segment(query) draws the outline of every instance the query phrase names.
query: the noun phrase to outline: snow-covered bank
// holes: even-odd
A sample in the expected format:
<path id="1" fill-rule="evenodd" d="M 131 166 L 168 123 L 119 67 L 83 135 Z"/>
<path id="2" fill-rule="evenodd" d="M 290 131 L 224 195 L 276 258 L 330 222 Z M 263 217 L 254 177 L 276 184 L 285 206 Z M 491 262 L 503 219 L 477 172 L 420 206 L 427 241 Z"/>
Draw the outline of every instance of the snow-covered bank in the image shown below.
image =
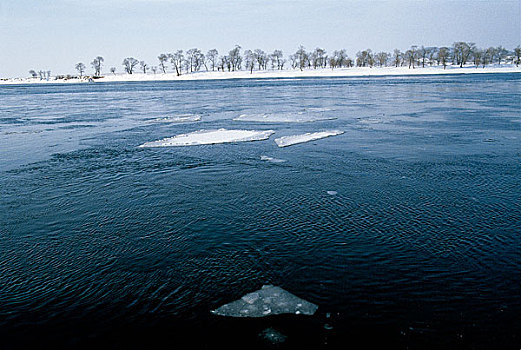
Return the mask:
<path id="1" fill-rule="evenodd" d="M 326 68 L 320 69 L 306 69 L 302 71 L 289 69 L 287 70 L 273 70 L 255 71 L 251 74 L 247 71 L 223 72 L 212 71 L 208 72 L 200 72 L 185 74 L 178 76 L 174 73 L 158 74 L 145 74 L 141 73 L 129 74 L 106 75 L 98 79 L 91 80 L 95 83 L 102 82 L 158 81 L 214 80 L 231 79 L 245 79 L 250 78 L 257 79 L 270 78 L 274 79 L 281 78 L 335 77 L 355 77 L 388 76 L 424 75 L 447 74 L 472 74 L 495 73 L 521 73 L 521 68 L 514 65 L 504 65 L 500 66 L 491 66 L 483 68 L 473 66 L 459 67 L 449 66 L 445 69 L 441 66 L 426 67 L 424 68 L 418 67 L 414 69 L 406 67 L 359 67 L 330 69 Z M 14 78 L 0 80 L 0 84 L 26 84 L 71 83 L 85 83 L 90 81 L 86 79 L 78 79 L 40 80 L 32 78 Z"/>

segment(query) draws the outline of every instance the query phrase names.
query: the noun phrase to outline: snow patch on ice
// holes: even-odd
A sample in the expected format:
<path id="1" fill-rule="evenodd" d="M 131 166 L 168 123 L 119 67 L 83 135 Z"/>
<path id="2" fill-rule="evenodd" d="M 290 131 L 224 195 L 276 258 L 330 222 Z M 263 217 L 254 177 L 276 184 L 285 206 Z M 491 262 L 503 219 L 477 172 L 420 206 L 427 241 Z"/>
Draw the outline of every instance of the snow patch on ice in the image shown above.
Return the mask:
<path id="1" fill-rule="evenodd" d="M 304 112 L 296 112 L 294 113 L 288 113 L 266 114 L 242 114 L 232 120 L 239 121 L 257 122 L 266 123 L 302 123 L 320 121 L 329 120 L 333 120 L 337 118 L 324 116 L 308 114 Z"/>
<path id="2" fill-rule="evenodd" d="M 200 130 L 192 133 L 182 134 L 173 137 L 151 142 L 146 142 L 138 147 L 161 147 L 184 146 L 204 145 L 225 143 L 240 142 L 266 140 L 275 132 L 271 130 L 258 131 L 254 130 L 239 130 L 219 129 L 217 130 Z"/>
<path id="3" fill-rule="evenodd" d="M 262 317 L 270 315 L 285 314 L 296 314 L 313 315 L 319 307 L 290 293 L 279 287 L 270 285 L 264 285 L 261 289 L 245 295 L 240 299 L 224 305 L 211 312 L 220 316 L 243 317 Z"/>
<path id="4" fill-rule="evenodd" d="M 331 130 L 329 131 L 317 132 L 313 133 L 309 133 L 297 135 L 285 136 L 275 139 L 276 144 L 280 147 L 285 147 L 293 145 L 312 141 L 332 136 L 340 135 L 345 132 L 338 130 Z"/>

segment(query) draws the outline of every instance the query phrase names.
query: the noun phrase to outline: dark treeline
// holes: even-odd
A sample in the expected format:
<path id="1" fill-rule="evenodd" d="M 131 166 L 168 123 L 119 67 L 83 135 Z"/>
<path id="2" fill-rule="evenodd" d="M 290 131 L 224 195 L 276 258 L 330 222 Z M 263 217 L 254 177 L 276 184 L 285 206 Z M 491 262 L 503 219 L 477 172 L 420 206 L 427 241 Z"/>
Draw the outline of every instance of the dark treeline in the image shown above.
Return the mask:
<path id="1" fill-rule="evenodd" d="M 319 47 L 309 52 L 301 45 L 296 52 L 285 57 L 281 50 L 274 50 L 271 54 L 260 49 L 241 51 L 241 46 L 237 45 L 223 56 L 215 48 L 204 53 L 200 49 L 194 48 L 186 51 L 178 50 L 172 53 L 163 53 L 158 56 L 157 65 L 150 65 L 133 57 L 124 58 L 122 62 L 123 70 L 128 74 L 132 74 L 138 71 L 145 74 L 150 73 L 156 74 L 173 72 L 178 75 L 203 71 L 213 71 L 228 72 L 245 70 L 251 73 L 255 70 L 312 69 L 324 68 L 377 67 L 407 67 L 411 69 L 429 66 L 455 66 L 462 67 L 466 65 L 471 65 L 484 68 L 488 65 L 514 64 L 518 67 L 521 62 L 521 45 L 511 51 L 501 46 L 485 48 L 479 48 L 474 43 L 466 42 L 455 42 L 451 47 L 435 47 L 411 46 L 406 52 L 396 49 L 392 52 L 374 52 L 370 49 L 359 51 L 354 57 L 350 57 L 345 49 L 337 50 L 329 53 Z M 104 61 L 104 57 L 98 56 L 90 64 L 94 74 L 88 78 L 100 78 Z M 35 71 L 31 69 L 30 73 L 33 78 L 50 79 L 50 71 Z M 81 62 L 74 66 L 80 78 L 85 77 L 86 65 Z M 117 67 L 109 67 L 110 73 L 116 75 Z M 72 78 L 77 76 L 57 76 L 56 78 Z"/>

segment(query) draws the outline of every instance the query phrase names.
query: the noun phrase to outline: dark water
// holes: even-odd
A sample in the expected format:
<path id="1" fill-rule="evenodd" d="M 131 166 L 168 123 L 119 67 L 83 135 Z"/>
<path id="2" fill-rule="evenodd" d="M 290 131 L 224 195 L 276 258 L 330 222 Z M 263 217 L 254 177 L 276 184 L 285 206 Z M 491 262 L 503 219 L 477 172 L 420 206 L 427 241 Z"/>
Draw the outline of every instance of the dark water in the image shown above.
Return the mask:
<path id="1" fill-rule="evenodd" d="M 499 74 L 494 75 L 347 79 L 296 79 L 21 86 L 0 86 L 0 349 L 55 348 L 154 348 L 166 342 L 169 348 L 254 348 L 267 346 L 257 335 L 270 326 L 289 337 L 281 348 L 314 348 L 519 349 L 521 342 L 521 75 Z M 212 315 L 210 311 L 264 285 L 275 284 L 319 306 L 315 316 L 289 315 L 255 319 L 228 319 Z M 146 149 L 136 147 L 142 143 L 196 130 L 222 127 L 277 131 L 268 141 L 186 147 Z M 338 119 L 308 123 L 264 124 L 231 120 L 243 113 L 281 113 L 304 111 Z M 343 135 L 285 148 L 277 148 L 274 137 L 327 129 L 343 129 Z M 183 113 L 201 114 L 202 121 L 194 123 L 166 123 L 153 120 Z M 287 160 L 280 164 L 260 160 L 262 155 Z"/>

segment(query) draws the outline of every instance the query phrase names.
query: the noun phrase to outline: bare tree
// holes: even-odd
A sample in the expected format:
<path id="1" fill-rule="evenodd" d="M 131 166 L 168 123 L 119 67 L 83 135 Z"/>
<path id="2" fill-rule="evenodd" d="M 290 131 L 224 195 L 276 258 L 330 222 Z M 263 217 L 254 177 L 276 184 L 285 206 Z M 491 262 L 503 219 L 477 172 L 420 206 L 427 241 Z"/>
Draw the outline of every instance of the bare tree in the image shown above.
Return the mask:
<path id="1" fill-rule="evenodd" d="M 141 61 L 139 62 L 140 66 L 140 67 L 144 74 L 146 74 L 148 69 L 148 66 L 145 61 Z"/>
<path id="2" fill-rule="evenodd" d="M 157 71 L 158 67 L 156 66 L 151 66 L 151 69 L 154 75 L 158 72 Z"/>
<path id="3" fill-rule="evenodd" d="M 340 67 L 340 68 L 345 67 L 350 67 L 352 66 L 352 62 L 350 58 L 348 57 L 347 52 L 344 48 L 340 50 L 334 50 L 332 59 L 334 60 L 329 59 L 329 63 L 331 68 Z M 330 65 L 333 63 L 334 67 Z"/>
<path id="4" fill-rule="evenodd" d="M 415 62 L 417 58 L 417 47 L 416 45 L 412 45 L 410 49 L 405 52 L 405 56 L 409 65 L 409 69 L 410 69 L 412 65 L 413 70 L 415 67 Z"/>
<path id="5" fill-rule="evenodd" d="M 277 67 L 278 70 L 282 70 L 284 65 L 285 61 L 283 57 L 283 53 L 282 50 L 274 50 L 270 57 L 272 61 L 272 65 Z"/>
<path id="6" fill-rule="evenodd" d="M 484 51 L 480 49 L 475 49 L 473 53 L 474 65 L 478 68 L 483 60 L 484 56 Z"/>
<path id="7" fill-rule="evenodd" d="M 219 70 L 223 72 L 224 72 L 226 65 L 228 68 L 228 70 L 230 70 L 230 66 L 228 62 L 229 62 L 228 57 L 226 56 L 220 56 L 218 66 L 218 72 Z"/>
<path id="8" fill-rule="evenodd" d="M 393 62 L 395 66 L 396 67 L 400 66 L 402 62 L 403 57 L 403 53 L 398 49 L 394 49 L 393 58 Z"/>
<path id="9" fill-rule="evenodd" d="M 336 57 L 337 56 L 333 55 L 327 58 L 329 59 L 327 60 L 329 65 L 332 70 L 338 66 L 338 62 Z"/>
<path id="10" fill-rule="evenodd" d="M 298 59 L 296 55 L 294 54 L 289 56 L 289 61 L 290 59 L 292 69 L 296 69 L 298 66 Z"/>
<path id="11" fill-rule="evenodd" d="M 193 71 L 196 72 L 200 70 L 200 69 L 205 63 L 205 57 L 203 53 L 198 49 L 194 49 L 194 51 L 191 56 L 191 65 L 193 68 L 192 72 Z"/>
<path id="12" fill-rule="evenodd" d="M 240 52 L 241 46 L 237 45 L 236 44 L 235 48 L 230 51 L 228 57 L 232 72 L 233 71 L 242 69 L 241 68 L 242 58 L 240 54 Z"/>
<path id="13" fill-rule="evenodd" d="M 519 65 L 521 62 L 521 46 L 518 46 L 514 49 L 515 59 L 516 57 L 515 62 L 516 66 L 520 66 Z"/>
<path id="14" fill-rule="evenodd" d="M 472 53 L 475 49 L 476 47 L 474 43 L 460 42 L 455 42 L 453 45 L 453 50 L 454 58 L 457 64 L 462 68 L 467 62 Z"/>
<path id="15" fill-rule="evenodd" d="M 501 65 L 501 61 L 508 55 L 508 50 L 507 50 L 501 46 L 498 46 L 495 51 L 496 56 L 498 63 L 498 65 Z"/>
<path id="16" fill-rule="evenodd" d="M 111 66 L 110 71 L 113 75 L 117 75 L 115 74 L 116 72 L 116 67 L 112 67 Z"/>
<path id="17" fill-rule="evenodd" d="M 255 65 L 256 59 L 256 55 L 250 50 L 245 50 L 244 53 L 244 58 L 245 68 L 250 71 L 250 74 L 252 74 Z"/>
<path id="18" fill-rule="evenodd" d="M 191 73 L 198 70 L 198 57 L 201 53 L 199 49 L 195 48 L 191 49 L 189 49 L 186 53 L 186 62 L 187 72 L 189 69 L 190 73 Z"/>
<path id="19" fill-rule="evenodd" d="M 494 47 L 490 47 L 488 48 L 483 50 L 483 56 L 482 54 L 481 64 L 484 69 L 488 63 L 489 64 L 492 63 L 495 56 L 495 49 Z"/>
<path id="20" fill-rule="evenodd" d="M 83 74 L 84 73 L 86 68 L 84 64 L 80 62 L 75 65 L 75 68 L 78 72 L 80 76 L 80 80 L 82 78 Z"/>
<path id="21" fill-rule="evenodd" d="M 219 55 L 218 50 L 214 49 L 212 49 L 208 51 L 206 55 L 206 61 L 211 64 L 210 65 L 212 69 L 212 71 L 214 71 L 216 66 L 217 66 L 218 56 Z"/>
<path id="22" fill-rule="evenodd" d="M 422 66 L 422 68 L 425 68 L 425 63 L 429 52 L 429 48 L 426 48 L 422 45 L 419 50 L 419 58 L 421 58 Z"/>
<path id="23" fill-rule="evenodd" d="M 102 63 L 103 65 L 104 59 L 104 58 L 100 56 L 97 56 L 91 63 L 91 65 L 93 68 L 95 72 L 94 71 L 94 76 L 99 77 L 101 73 Z"/>
<path id="24" fill-rule="evenodd" d="M 444 68 L 445 69 L 446 69 L 449 58 L 450 58 L 449 53 L 449 49 L 446 47 L 442 47 L 438 49 L 438 62 L 442 64 Z"/>
<path id="25" fill-rule="evenodd" d="M 310 57 L 311 63 L 314 69 L 318 68 L 317 67 L 321 68 L 325 66 L 326 61 L 327 61 L 326 53 L 325 49 L 317 48 L 311 53 Z"/>
<path id="26" fill-rule="evenodd" d="M 133 72 L 134 68 L 138 65 L 139 61 L 136 59 L 132 57 L 128 57 L 130 58 L 125 58 L 122 63 L 123 67 L 124 65 L 125 71 L 129 74 L 133 74 Z"/>
<path id="27" fill-rule="evenodd" d="M 305 49 L 301 44 L 298 49 L 294 55 L 297 63 L 297 67 L 302 71 L 309 63 L 309 56 Z"/>
<path id="28" fill-rule="evenodd" d="M 357 53 L 356 57 L 356 63 L 358 67 L 368 67 L 366 66 L 372 67 L 374 64 L 374 58 L 371 49 L 368 49 Z"/>
<path id="29" fill-rule="evenodd" d="M 166 73 L 166 66 L 165 64 L 168 60 L 171 55 L 169 54 L 160 54 L 158 57 L 159 62 L 159 66 L 164 74 Z"/>
<path id="30" fill-rule="evenodd" d="M 379 52 L 375 54 L 375 58 L 377 65 L 379 65 L 381 67 L 386 66 L 390 56 L 390 54 L 385 52 Z"/>
<path id="31" fill-rule="evenodd" d="M 176 71 L 176 75 L 179 76 L 181 75 L 182 68 L 184 60 L 184 57 L 183 50 L 178 50 L 173 54 L 169 55 L 169 57 Z"/>
<path id="32" fill-rule="evenodd" d="M 259 69 L 259 70 L 266 69 L 267 67 L 268 57 L 266 53 L 262 50 L 260 49 L 256 49 L 254 52 L 254 56 L 257 62 Z"/>
<path id="33" fill-rule="evenodd" d="M 429 65 L 432 66 L 433 64 L 438 51 L 438 48 L 436 47 L 429 47 L 428 49 L 428 53 Z"/>

